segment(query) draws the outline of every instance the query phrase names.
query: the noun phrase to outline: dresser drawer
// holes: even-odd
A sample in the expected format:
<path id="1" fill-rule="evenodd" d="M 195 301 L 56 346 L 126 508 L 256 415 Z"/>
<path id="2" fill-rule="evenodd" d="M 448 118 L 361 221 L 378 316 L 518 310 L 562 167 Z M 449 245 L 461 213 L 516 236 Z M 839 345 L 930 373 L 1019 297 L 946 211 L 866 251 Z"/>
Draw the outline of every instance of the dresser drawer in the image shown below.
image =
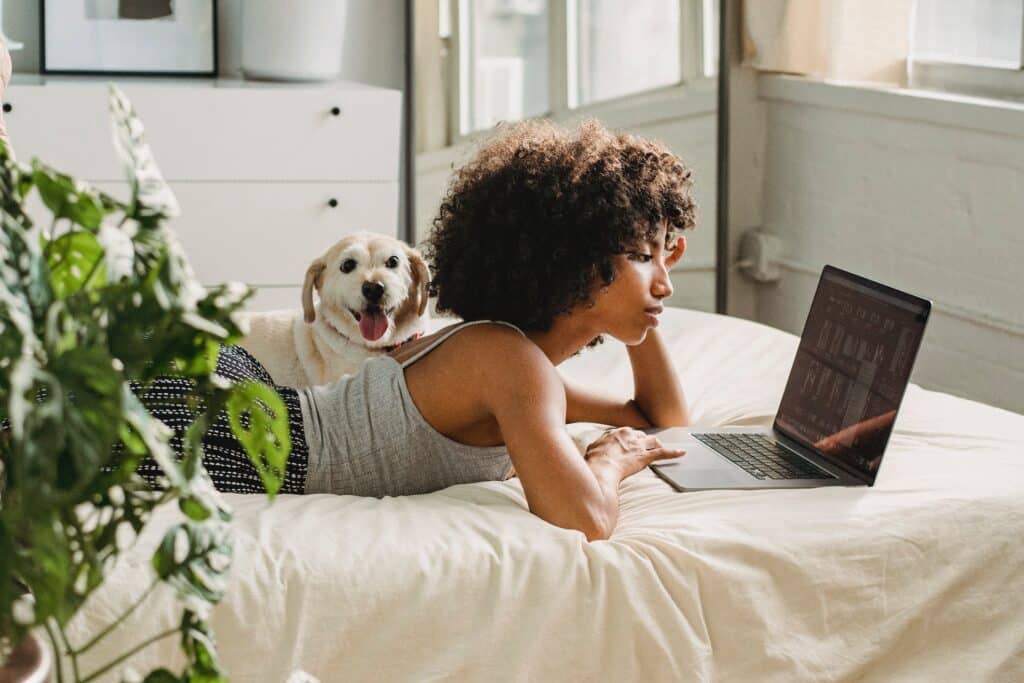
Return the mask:
<path id="1" fill-rule="evenodd" d="M 236 281 L 254 285 L 301 286 L 308 264 L 343 236 L 363 230 L 398 236 L 398 183 L 171 183 L 181 208 L 181 215 L 172 222 L 198 278 L 205 285 Z M 37 193 L 33 191 L 28 207 L 29 214 L 39 225 L 49 225 Z M 94 184 L 97 188 L 126 201 L 130 190 L 126 182 Z M 337 202 L 336 208 L 329 205 L 332 198 Z"/>
<path id="2" fill-rule="evenodd" d="M 206 285 L 234 280 L 257 285 L 301 285 L 309 263 L 344 235 L 363 230 L 398 236 L 398 183 L 350 183 L 342 184 L 304 183 L 282 184 L 240 183 L 171 183 L 183 213 L 173 224 L 201 281 Z M 333 198 L 338 205 L 332 208 L 329 203 Z"/>
<path id="3" fill-rule="evenodd" d="M 176 82 L 154 84 L 127 81 L 119 84 L 132 102 L 146 129 L 147 137 L 161 171 L 168 180 L 394 181 L 398 180 L 401 127 L 401 92 L 353 84 L 349 87 L 276 84 L 264 87 L 242 81 Z M 111 139 L 106 84 L 94 81 L 48 81 L 44 84 L 21 84 L 12 82 L 5 101 L 13 108 L 6 116 L 11 141 L 20 159 L 27 162 L 34 156 L 68 174 L 93 181 L 123 179 Z"/>

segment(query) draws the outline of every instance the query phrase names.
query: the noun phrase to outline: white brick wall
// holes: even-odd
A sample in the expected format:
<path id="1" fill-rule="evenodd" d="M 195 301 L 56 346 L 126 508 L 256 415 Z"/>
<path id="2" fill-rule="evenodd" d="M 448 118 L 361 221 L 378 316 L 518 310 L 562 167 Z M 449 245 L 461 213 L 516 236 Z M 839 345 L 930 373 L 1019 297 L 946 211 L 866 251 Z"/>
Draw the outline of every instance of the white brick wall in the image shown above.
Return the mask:
<path id="1" fill-rule="evenodd" d="M 934 300 L 934 309 L 912 380 L 923 385 L 1024 413 L 1024 106 L 970 101 L 951 102 L 927 96 L 807 82 L 785 77 L 762 77 L 759 90 L 768 107 L 764 180 L 764 229 L 781 237 L 786 265 L 782 282 L 758 290 L 758 320 L 799 334 L 822 266 L 827 262 Z"/>

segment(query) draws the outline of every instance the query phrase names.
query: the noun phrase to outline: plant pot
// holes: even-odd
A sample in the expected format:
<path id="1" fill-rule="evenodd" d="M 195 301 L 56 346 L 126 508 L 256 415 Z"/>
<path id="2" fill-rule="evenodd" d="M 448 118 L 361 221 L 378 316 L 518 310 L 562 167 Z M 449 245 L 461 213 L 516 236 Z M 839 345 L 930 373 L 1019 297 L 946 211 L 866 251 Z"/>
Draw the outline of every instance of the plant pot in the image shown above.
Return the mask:
<path id="1" fill-rule="evenodd" d="M 255 79 L 293 81 L 318 81 L 335 79 L 340 75 L 343 43 L 348 5 L 347 0 L 293 0 L 286 3 L 279 0 L 246 0 L 242 8 L 242 49 L 241 68 L 246 78 Z"/>
<path id="2" fill-rule="evenodd" d="M 29 633 L 11 652 L 6 661 L 0 664 L 0 683 L 44 683 L 50 680 L 52 661 L 50 651 L 36 635 Z"/>

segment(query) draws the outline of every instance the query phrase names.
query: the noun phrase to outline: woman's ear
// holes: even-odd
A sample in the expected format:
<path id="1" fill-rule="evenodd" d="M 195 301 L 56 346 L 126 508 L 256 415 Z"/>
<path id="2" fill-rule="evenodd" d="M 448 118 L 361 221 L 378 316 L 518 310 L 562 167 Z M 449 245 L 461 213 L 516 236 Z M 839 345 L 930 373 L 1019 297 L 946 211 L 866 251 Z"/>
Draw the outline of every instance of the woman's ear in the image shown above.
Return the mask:
<path id="1" fill-rule="evenodd" d="M 302 302 L 305 322 L 310 323 L 314 322 L 316 317 L 316 312 L 314 307 L 312 294 L 314 285 L 319 292 L 322 283 L 321 278 L 322 274 L 326 267 L 326 261 L 322 258 L 318 258 L 311 263 L 306 272 L 302 293 Z"/>
<path id="2" fill-rule="evenodd" d="M 666 266 L 670 268 L 676 264 L 682 257 L 686 249 L 686 240 L 685 236 L 680 235 L 677 239 L 676 247 L 668 256 L 666 259 Z"/>
<path id="3" fill-rule="evenodd" d="M 419 297 L 418 316 L 422 316 L 427 308 L 429 293 L 430 272 L 426 262 L 418 251 L 410 248 L 408 254 L 414 286 L 418 287 L 419 293 Z"/>

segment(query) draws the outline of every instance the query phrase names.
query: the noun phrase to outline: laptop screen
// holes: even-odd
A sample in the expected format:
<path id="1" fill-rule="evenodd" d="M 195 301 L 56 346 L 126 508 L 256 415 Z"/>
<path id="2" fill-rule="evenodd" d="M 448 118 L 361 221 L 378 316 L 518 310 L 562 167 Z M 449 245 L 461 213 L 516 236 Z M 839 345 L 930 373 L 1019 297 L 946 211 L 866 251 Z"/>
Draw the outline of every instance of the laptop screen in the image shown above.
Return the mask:
<path id="1" fill-rule="evenodd" d="M 834 459 L 863 474 L 873 483 L 909 378 L 930 310 L 930 302 L 826 265 L 815 294 L 774 426 L 779 431 L 826 458 Z"/>

